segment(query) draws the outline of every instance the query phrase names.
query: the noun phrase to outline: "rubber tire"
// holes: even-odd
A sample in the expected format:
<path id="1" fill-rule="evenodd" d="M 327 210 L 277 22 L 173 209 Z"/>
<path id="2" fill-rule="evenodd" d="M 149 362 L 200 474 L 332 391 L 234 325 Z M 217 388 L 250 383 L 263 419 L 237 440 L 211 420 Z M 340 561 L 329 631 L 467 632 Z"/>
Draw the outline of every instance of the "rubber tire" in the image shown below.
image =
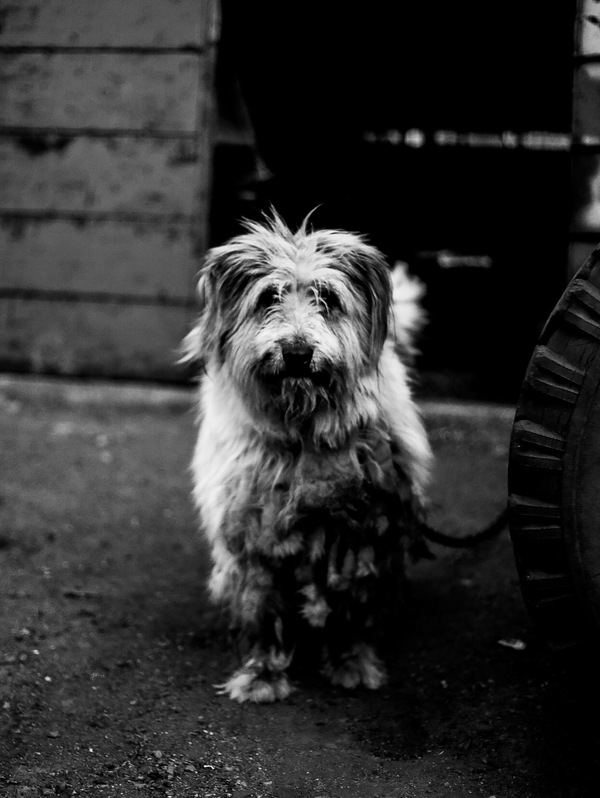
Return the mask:
<path id="1" fill-rule="evenodd" d="M 594 251 L 571 281 L 547 321 L 529 363 L 516 410 L 510 445 L 508 486 L 509 490 L 509 527 L 524 601 L 539 632 L 552 649 L 563 649 L 582 642 L 600 639 L 600 245 Z"/>

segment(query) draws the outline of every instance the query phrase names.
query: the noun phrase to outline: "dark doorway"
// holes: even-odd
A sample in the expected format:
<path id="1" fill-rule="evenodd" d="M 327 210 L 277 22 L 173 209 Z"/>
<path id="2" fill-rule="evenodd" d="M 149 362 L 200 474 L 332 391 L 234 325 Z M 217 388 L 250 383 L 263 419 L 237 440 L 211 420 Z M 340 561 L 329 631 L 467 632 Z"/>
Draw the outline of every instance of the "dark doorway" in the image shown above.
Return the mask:
<path id="1" fill-rule="evenodd" d="M 364 6 L 337 3 L 239 3 L 224 0 L 220 94 L 234 76 L 253 127 L 253 146 L 224 143 L 216 151 L 213 238 L 216 243 L 235 231 L 239 216 L 257 217 L 271 202 L 292 226 L 318 205 L 312 221 L 318 227 L 337 226 L 365 233 L 391 260 L 402 259 L 427 283 L 426 304 L 430 320 L 423 342 L 419 367 L 425 375 L 423 385 L 431 391 L 512 401 L 516 398 L 528 357 L 544 321 L 565 286 L 570 204 L 570 144 L 575 1 L 541 9 L 538 3 L 513 0 L 491 6 L 468 0 L 451 3 L 377 3 Z"/>

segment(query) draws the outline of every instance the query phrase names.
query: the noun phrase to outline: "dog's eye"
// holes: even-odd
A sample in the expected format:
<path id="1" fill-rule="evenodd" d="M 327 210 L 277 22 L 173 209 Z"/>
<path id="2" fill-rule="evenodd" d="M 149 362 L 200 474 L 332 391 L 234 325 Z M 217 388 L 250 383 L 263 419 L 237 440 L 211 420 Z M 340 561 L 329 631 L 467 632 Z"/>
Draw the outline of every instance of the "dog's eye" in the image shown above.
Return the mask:
<path id="1" fill-rule="evenodd" d="M 260 294 L 257 301 L 257 310 L 264 311 L 279 303 L 280 297 L 278 290 L 274 287 L 270 287 L 263 290 Z"/>
<path id="2" fill-rule="evenodd" d="M 337 311 L 341 310 L 341 303 L 337 294 L 331 289 L 323 287 L 319 290 L 318 298 L 319 304 L 325 313 L 331 314 Z"/>

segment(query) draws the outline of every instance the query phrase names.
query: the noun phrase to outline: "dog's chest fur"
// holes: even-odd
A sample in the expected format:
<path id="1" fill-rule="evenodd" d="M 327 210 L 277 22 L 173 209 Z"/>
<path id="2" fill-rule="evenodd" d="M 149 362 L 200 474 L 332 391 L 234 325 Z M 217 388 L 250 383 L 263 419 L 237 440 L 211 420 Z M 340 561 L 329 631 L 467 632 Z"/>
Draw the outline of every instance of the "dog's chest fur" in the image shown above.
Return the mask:
<path id="1" fill-rule="evenodd" d="M 369 429 L 356 432 L 344 446 L 334 450 L 307 448 L 300 446 L 261 446 L 259 441 L 238 455 L 237 466 L 230 476 L 227 505 L 222 522 L 227 549 L 245 566 L 243 579 L 231 579 L 229 600 L 237 607 L 236 615 L 248 622 L 258 596 L 273 593 L 281 604 L 279 611 L 298 613 L 313 627 L 324 627 L 330 614 L 342 612 L 347 600 L 365 605 L 365 612 L 372 610 L 374 595 L 390 589 L 390 577 L 396 585 L 403 572 L 402 562 L 411 531 L 406 519 L 412 519 L 411 492 L 406 478 L 394 463 L 390 441 L 384 430 Z"/>

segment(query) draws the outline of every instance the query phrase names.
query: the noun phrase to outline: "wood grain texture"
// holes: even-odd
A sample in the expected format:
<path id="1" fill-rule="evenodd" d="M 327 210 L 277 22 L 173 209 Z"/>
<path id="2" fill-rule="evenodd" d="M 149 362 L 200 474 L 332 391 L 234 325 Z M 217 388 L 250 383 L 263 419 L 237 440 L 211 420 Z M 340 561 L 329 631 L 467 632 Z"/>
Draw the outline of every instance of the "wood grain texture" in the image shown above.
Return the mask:
<path id="1" fill-rule="evenodd" d="M 193 133 L 197 126 L 199 97 L 210 91 L 210 87 L 201 87 L 202 62 L 207 56 L 183 53 L 152 54 L 85 52 L 40 53 L 36 52 L 0 53 L 0 127 L 50 128 L 147 131 L 161 131 Z"/>
<path id="2" fill-rule="evenodd" d="M 600 136 L 600 115 L 598 111 L 600 100 L 600 63 L 583 63 L 575 68 L 574 75 L 573 96 L 573 113 L 572 132 L 575 137 Z"/>
<path id="3" fill-rule="evenodd" d="M 201 162 L 196 140 L 174 140 L 130 137 L 113 139 L 39 134 L 40 135 L 0 137 L 0 211 L 125 212 L 191 216 L 196 212 L 198 188 L 204 178 L 200 171 L 209 166 Z"/>
<path id="4" fill-rule="evenodd" d="M 211 176 L 210 170 L 214 109 L 213 86 L 215 47 L 219 30 L 219 2 L 209 0 L 0 0 L 0 368 L 63 374 L 183 379 L 183 370 L 176 364 L 178 346 L 192 323 L 195 276 L 206 241 Z"/>
<path id="5" fill-rule="evenodd" d="M 578 10 L 576 24 L 576 52 L 578 55 L 593 56 L 600 54 L 600 24 L 598 20 L 598 5 L 597 0 L 580 0 L 578 3 Z"/>
<path id="6" fill-rule="evenodd" d="M 215 39 L 215 19 L 218 4 L 212 0 L 102 0 L 11 0 L 0 0 L 0 16 L 4 22 L 0 34 L 0 46 L 28 47 L 128 47 L 161 48 L 201 47 Z"/>
<path id="7" fill-rule="evenodd" d="M 115 220 L 82 222 L 67 220 L 4 219 L 0 223 L 0 251 L 3 257 L 0 272 L 0 289 L 50 291 L 121 294 L 162 302 L 193 300 L 195 276 L 200 263 L 195 251 L 202 251 L 204 245 L 193 222 L 150 221 L 131 223 Z"/>
<path id="8" fill-rule="evenodd" d="M 569 243 L 568 268 L 568 272 L 567 276 L 569 280 L 573 278 L 576 273 L 595 248 L 597 242 L 578 240 L 575 238 Z"/>
<path id="9" fill-rule="evenodd" d="M 597 235 L 600 231 L 600 154 L 594 150 L 583 148 L 571 152 L 572 193 L 571 210 L 571 233 L 593 233 Z"/>
<path id="10" fill-rule="evenodd" d="M 22 301 L 18 299 L 0 299 L 0 367 L 39 373 L 55 373 L 65 375 L 106 375 L 135 378 L 170 379 L 181 378 L 183 368 L 176 364 L 179 344 L 191 324 L 192 312 L 186 309 L 173 307 L 77 302 Z"/>

